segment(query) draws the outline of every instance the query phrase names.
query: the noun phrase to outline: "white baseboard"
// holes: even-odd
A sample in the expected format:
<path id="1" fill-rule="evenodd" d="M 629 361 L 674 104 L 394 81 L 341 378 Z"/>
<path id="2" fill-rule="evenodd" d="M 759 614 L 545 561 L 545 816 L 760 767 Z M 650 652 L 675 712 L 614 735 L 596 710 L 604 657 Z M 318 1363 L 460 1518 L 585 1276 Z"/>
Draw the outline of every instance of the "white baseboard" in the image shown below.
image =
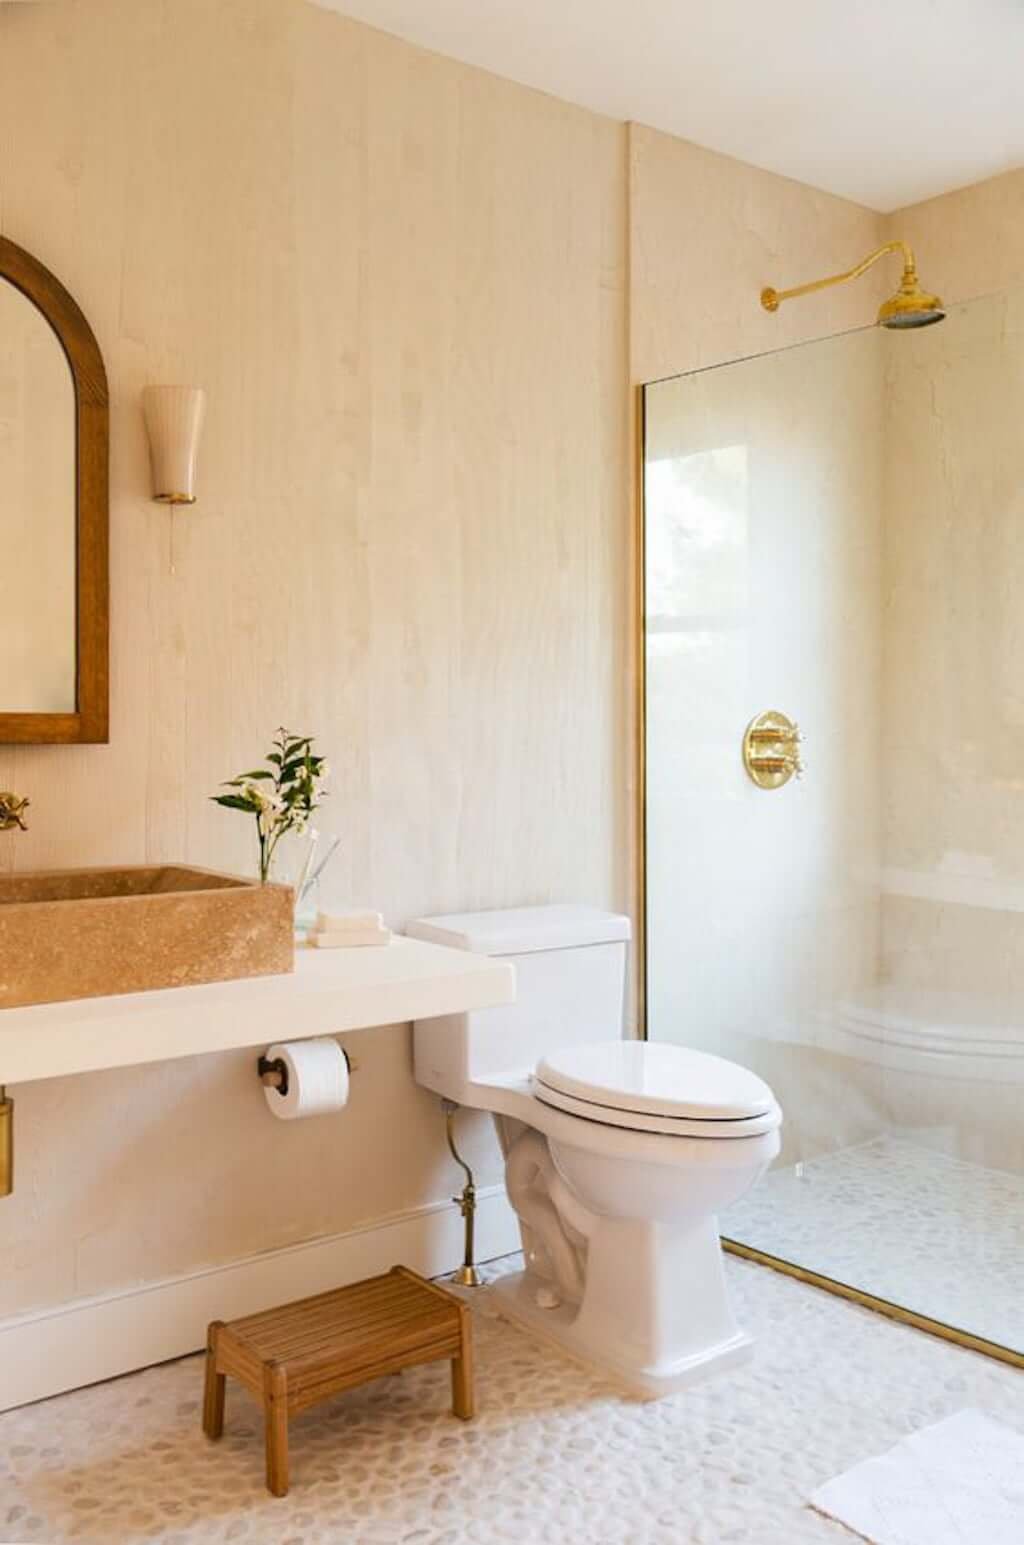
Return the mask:
<path id="1" fill-rule="evenodd" d="M 462 1261 L 463 1223 L 456 1206 L 444 1201 L 401 1213 L 357 1229 L 98 1298 L 84 1300 L 0 1321 L 0 1412 L 196 1351 L 205 1346 L 207 1324 L 214 1319 L 230 1319 L 379 1273 L 400 1262 L 430 1277 L 452 1270 Z M 500 1185 L 479 1190 L 476 1223 L 477 1256 L 482 1261 L 519 1249 L 518 1224 Z"/>

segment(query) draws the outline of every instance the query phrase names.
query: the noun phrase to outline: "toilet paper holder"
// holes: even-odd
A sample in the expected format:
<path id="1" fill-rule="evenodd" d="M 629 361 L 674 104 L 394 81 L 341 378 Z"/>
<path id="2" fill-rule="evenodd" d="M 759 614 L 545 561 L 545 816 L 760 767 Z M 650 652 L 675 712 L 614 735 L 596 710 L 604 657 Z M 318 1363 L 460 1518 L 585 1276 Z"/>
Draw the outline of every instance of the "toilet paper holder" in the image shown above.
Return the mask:
<path id="1" fill-rule="evenodd" d="M 257 1061 L 257 1073 L 263 1085 L 277 1089 L 282 1096 L 287 1096 L 289 1086 L 287 1065 L 282 1058 L 269 1058 L 262 1054 Z M 359 1065 L 344 1046 L 339 1046 L 350 1074 L 354 1073 Z"/>

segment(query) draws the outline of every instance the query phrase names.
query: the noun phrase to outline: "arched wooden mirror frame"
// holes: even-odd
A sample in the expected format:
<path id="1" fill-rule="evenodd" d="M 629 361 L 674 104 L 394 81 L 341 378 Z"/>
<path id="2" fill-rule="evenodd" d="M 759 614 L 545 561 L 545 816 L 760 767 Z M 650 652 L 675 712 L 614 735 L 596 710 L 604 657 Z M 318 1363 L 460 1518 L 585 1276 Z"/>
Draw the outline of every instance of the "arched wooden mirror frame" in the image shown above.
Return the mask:
<path id="1" fill-rule="evenodd" d="M 55 276 L 28 252 L 0 236 L 0 278 L 12 284 L 41 312 L 60 342 L 72 374 L 76 408 L 76 711 L 68 713 L 12 713 L 0 711 L 0 744 L 73 744 L 106 742 L 109 737 L 109 403 L 107 378 L 98 343 L 83 313 Z"/>

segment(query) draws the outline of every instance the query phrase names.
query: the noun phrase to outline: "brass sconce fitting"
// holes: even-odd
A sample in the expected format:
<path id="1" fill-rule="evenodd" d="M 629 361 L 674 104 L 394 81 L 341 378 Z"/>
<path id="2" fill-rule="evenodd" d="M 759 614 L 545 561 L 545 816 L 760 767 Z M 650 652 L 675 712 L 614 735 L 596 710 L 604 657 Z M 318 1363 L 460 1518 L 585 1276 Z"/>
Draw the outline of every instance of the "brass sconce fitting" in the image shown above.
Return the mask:
<path id="1" fill-rule="evenodd" d="M 798 725 L 783 714 L 775 711 L 766 711 L 751 721 L 745 732 L 743 742 L 743 761 L 749 776 L 756 785 L 763 789 L 775 789 L 784 786 L 793 777 L 801 778 L 804 770 L 800 749 L 803 738 Z"/>
<path id="2" fill-rule="evenodd" d="M 14 1101 L 7 1096 L 4 1087 L 0 1085 L 0 1198 L 12 1195 L 14 1180 L 13 1123 Z"/>

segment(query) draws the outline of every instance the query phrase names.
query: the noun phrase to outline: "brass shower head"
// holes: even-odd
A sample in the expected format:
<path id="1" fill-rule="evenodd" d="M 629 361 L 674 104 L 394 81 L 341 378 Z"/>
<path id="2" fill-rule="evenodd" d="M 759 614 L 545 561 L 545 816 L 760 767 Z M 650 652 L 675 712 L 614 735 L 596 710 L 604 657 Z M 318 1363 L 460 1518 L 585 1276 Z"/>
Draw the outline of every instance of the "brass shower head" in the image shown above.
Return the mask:
<path id="1" fill-rule="evenodd" d="M 887 328 L 904 329 L 924 327 L 943 320 L 945 313 L 943 302 L 938 296 L 922 290 L 918 278 L 914 256 L 910 247 L 902 241 L 893 241 L 884 245 L 851 270 L 782 291 L 767 286 L 761 293 L 761 303 L 766 310 L 776 312 L 782 301 L 817 291 L 827 287 L 858 278 L 882 257 L 895 252 L 902 252 L 904 265 L 902 280 L 898 291 L 881 305 L 877 318 L 878 324 Z"/>

